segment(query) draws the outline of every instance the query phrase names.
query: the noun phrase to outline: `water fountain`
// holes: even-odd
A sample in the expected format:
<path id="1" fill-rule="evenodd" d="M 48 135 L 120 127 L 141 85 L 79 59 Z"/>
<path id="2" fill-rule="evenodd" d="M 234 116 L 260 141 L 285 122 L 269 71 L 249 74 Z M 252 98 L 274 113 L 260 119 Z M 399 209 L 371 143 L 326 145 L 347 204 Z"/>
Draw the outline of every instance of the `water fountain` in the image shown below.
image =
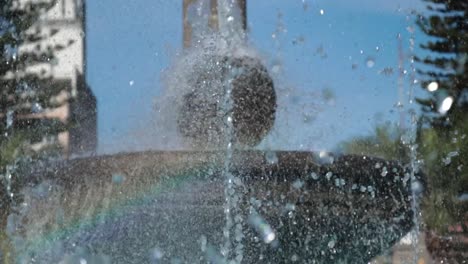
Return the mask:
<path id="1" fill-rule="evenodd" d="M 9 217 L 7 227 L 20 262 L 54 263 L 72 261 L 83 263 L 287 263 L 366 263 L 393 245 L 412 228 L 411 171 L 397 162 L 364 156 L 292 151 L 264 151 L 248 149 L 263 138 L 273 126 L 276 106 L 276 97 L 273 82 L 266 69 L 248 48 L 235 48 L 245 36 L 245 1 L 195 1 L 185 0 L 184 12 L 194 14 L 198 22 L 183 21 L 185 25 L 195 25 L 184 37 L 188 53 L 194 52 L 198 60 L 186 80 L 186 85 L 174 103 L 178 108 L 177 124 L 180 133 L 198 148 L 204 150 L 147 152 L 72 159 L 68 161 L 43 163 L 28 172 L 29 183 L 24 188 L 25 201 Z M 198 39 L 208 31 L 211 37 Z"/>

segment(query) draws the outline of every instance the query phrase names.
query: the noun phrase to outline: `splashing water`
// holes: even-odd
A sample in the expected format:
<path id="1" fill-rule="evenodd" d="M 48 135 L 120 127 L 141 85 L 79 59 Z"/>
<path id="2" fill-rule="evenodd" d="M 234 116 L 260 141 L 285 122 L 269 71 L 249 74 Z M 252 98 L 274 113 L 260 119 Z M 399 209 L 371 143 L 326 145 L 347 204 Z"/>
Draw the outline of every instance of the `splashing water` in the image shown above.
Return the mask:
<path id="1" fill-rule="evenodd" d="M 274 247 L 277 243 L 275 231 L 273 229 L 257 212 L 253 211 L 249 216 L 248 221 L 251 226 L 255 229 L 260 236 L 263 242 L 267 244 L 273 244 Z"/>
<path id="2" fill-rule="evenodd" d="M 200 25 L 204 26 L 209 12 L 209 1 L 196 1 L 193 21 L 199 21 L 193 24 L 196 31 L 192 37 L 191 46 L 177 58 L 172 68 L 168 70 L 164 81 L 166 90 L 158 107 L 159 117 L 164 118 L 158 127 L 172 129 L 164 132 L 172 138 L 174 134 L 184 134 L 196 135 L 192 137 L 180 137 L 183 145 L 189 145 L 198 149 L 224 149 L 224 164 L 222 170 L 222 174 L 224 181 L 224 214 L 225 224 L 222 231 L 223 237 L 220 254 L 224 261 L 230 263 L 241 263 L 243 256 L 244 222 L 241 211 L 240 203 L 243 199 L 243 185 L 240 178 L 231 172 L 231 160 L 237 144 L 234 125 L 235 119 L 234 113 L 233 80 L 242 73 L 242 66 L 231 62 L 237 58 L 249 57 L 258 58 L 256 52 L 245 44 L 245 34 L 241 7 L 236 0 L 216 0 L 218 31 L 213 28 L 197 29 Z M 199 112 L 202 116 L 198 115 L 185 106 L 192 105 L 185 100 L 190 93 L 194 104 L 202 104 L 207 105 L 210 99 L 216 101 L 217 107 L 204 109 Z M 199 80 L 201 84 L 194 85 L 194 79 Z M 198 143 L 200 133 L 205 137 Z M 206 117 L 213 113 L 212 119 Z M 218 125 L 218 120 L 223 124 Z M 185 116 L 180 117 L 180 113 Z"/>
<path id="3" fill-rule="evenodd" d="M 414 49 L 415 42 L 414 25 L 410 25 L 406 28 L 410 34 L 409 39 L 409 59 L 410 69 L 407 105 L 408 105 L 407 111 L 409 115 L 409 127 L 405 132 L 406 139 L 403 142 L 409 150 L 409 175 L 411 187 L 411 203 L 413 214 L 413 220 L 414 228 L 411 232 L 411 238 L 414 252 L 413 257 L 413 263 L 417 263 L 420 255 L 419 244 L 420 228 L 419 230 L 420 222 L 420 215 L 419 200 L 422 189 L 421 183 L 416 176 L 419 170 L 419 163 L 417 150 L 418 146 L 416 142 L 417 124 L 417 114 L 413 107 L 413 103 L 415 102 L 414 87 L 418 82 L 415 76 L 416 70 L 414 63 L 415 60 Z M 409 14 L 406 19 L 408 24 L 415 19 Z"/>
<path id="4" fill-rule="evenodd" d="M 239 213 L 239 200 L 241 199 L 240 195 L 236 190 L 237 185 L 241 183 L 240 179 L 230 172 L 231 163 L 233 151 L 233 119 L 232 114 L 233 102 L 231 94 L 232 94 L 232 81 L 234 77 L 235 70 L 230 68 L 227 80 L 225 84 L 225 95 L 224 108 L 226 115 L 225 119 L 226 151 L 223 174 L 225 181 L 225 187 L 224 191 L 225 195 L 225 205 L 224 207 L 226 222 L 223 232 L 224 238 L 224 245 L 221 251 L 224 257 L 228 258 L 232 255 L 231 252 L 233 246 L 235 246 L 235 258 L 236 262 L 240 262 L 242 259 L 242 240 L 243 236 L 242 227 L 242 219 Z M 234 241 L 231 234 L 234 227 Z"/>
<path id="5" fill-rule="evenodd" d="M 222 240 L 220 244 L 221 249 L 214 247 L 209 244 L 209 240 L 213 241 L 211 237 L 202 236 L 201 241 L 201 251 L 206 253 L 206 259 L 213 263 L 240 263 L 249 258 L 249 253 L 247 249 L 244 253 L 244 246 L 249 247 L 249 240 L 243 236 L 248 236 L 246 225 L 249 224 L 261 239 L 261 241 L 269 247 L 279 243 L 280 238 L 284 240 L 285 235 L 291 235 L 290 241 L 303 241 L 292 236 L 307 234 L 305 246 L 301 246 L 300 249 L 313 245 L 314 241 L 310 242 L 309 234 L 319 233 L 321 229 L 326 230 L 325 227 L 310 224 L 317 220 L 318 224 L 322 219 L 317 216 L 311 220 L 310 218 L 302 217 L 301 213 L 305 215 L 305 210 L 309 213 L 309 208 L 301 204 L 297 205 L 291 201 L 295 200 L 282 195 L 280 191 L 278 201 L 286 202 L 285 210 L 288 216 L 285 221 L 282 220 L 278 222 L 282 224 L 291 223 L 291 226 L 312 226 L 310 230 L 293 233 L 289 233 L 276 222 L 274 217 L 269 217 L 265 210 L 260 213 L 255 212 L 250 212 L 248 219 L 244 219 L 243 209 L 242 207 L 245 194 L 243 178 L 235 172 L 235 162 L 233 162 L 237 146 L 235 138 L 233 108 L 234 101 L 232 96 L 233 90 L 233 79 L 243 72 L 241 66 L 233 66 L 227 62 L 227 73 L 223 73 L 223 82 L 213 83 L 222 87 L 221 92 L 219 96 L 222 108 L 223 138 L 216 147 L 223 150 L 224 159 L 220 169 L 223 182 L 222 190 L 224 191 L 220 196 L 224 198 L 223 211 L 221 214 L 221 225 L 215 225 L 210 222 L 210 228 L 217 226 L 215 232 L 220 233 L 222 226 Z M 203 64 L 200 68 L 209 67 L 213 65 L 205 65 L 204 59 L 206 55 L 221 55 L 227 57 L 228 60 L 241 54 L 249 53 L 252 54 L 252 50 L 245 47 L 244 42 L 244 33 L 240 21 L 239 11 L 236 5 L 236 1 L 230 0 L 218 0 L 219 8 L 220 30 L 219 35 L 214 35 L 204 38 L 199 38 L 204 42 L 197 46 L 197 50 L 190 50 L 188 54 L 183 54 L 175 67 L 176 71 L 172 71 L 168 76 L 169 89 L 173 88 L 168 94 L 175 100 L 167 100 L 167 107 L 160 107 L 173 114 L 178 112 L 173 110 L 175 106 L 177 110 L 184 101 L 180 100 L 181 96 L 194 89 L 202 89 L 206 87 L 194 87 L 190 74 L 194 74 L 192 67 L 198 64 Z M 364 193 L 376 198 L 375 194 L 378 187 L 374 187 L 364 182 L 360 185 L 355 184 L 351 177 L 346 177 L 341 174 L 345 172 L 332 171 L 328 166 L 332 166 L 335 162 L 335 158 L 322 151 L 317 158 L 317 162 L 325 166 L 322 170 L 313 166 L 313 173 L 307 166 L 302 170 L 298 170 L 304 173 L 305 177 L 293 178 L 288 180 L 288 184 L 293 188 L 286 195 L 292 195 L 306 190 L 312 185 L 322 184 L 326 187 L 330 187 L 330 190 L 336 190 L 338 195 L 342 195 L 341 200 L 345 200 L 345 194 L 357 193 L 357 195 Z M 339 237 L 332 235 L 325 235 L 320 243 L 332 259 L 339 253 L 342 247 Z M 123 188 L 132 181 L 132 176 L 120 171 L 114 171 L 108 180 L 113 184 L 106 185 L 110 194 L 113 189 Z M 160 248 L 156 246 L 147 254 L 153 263 L 162 263 L 165 258 L 170 256 L 171 253 L 164 248 Z M 266 153 L 265 158 L 269 168 L 284 166 L 283 156 L 278 153 L 280 160 L 275 152 L 270 151 Z M 412 152 L 412 160 L 410 165 L 412 169 L 410 177 L 414 180 L 415 169 L 417 165 L 416 154 L 416 147 L 414 144 L 414 138 L 411 138 L 409 146 Z M 124 234 L 134 226 L 140 226 L 141 223 L 132 218 L 126 218 L 122 217 L 122 221 L 125 225 L 122 229 Z M 79 253 L 80 254 L 70 255 L 70 259 L 79 260 L 79 263 L 91 263 L 91 257 L 89 252 Z M 88 196 L 85 193 L 86 200 L 82 210 L 86 215 L 91 214 L 88 205 L 93 203 L 93 199 L 87 197 L 93 197 L 91 191 Z M 286 255 L 289 261 L 299 261 L 303 260 L 301 254 L 291 251 L 289 255 L 285 253 L 279 253 Z M 93 241 L 97 241 L 106 235 L 94 234 L 90 226 L 89 236 L 83 231 L 83 237 L 90 236 Z M 382 170 L 382 178 L 388 179 L 393 176 L 391 168 L 384 166 Z M 160 197 L 152 199 L 144 195 L 153 204 L 164 206 L 164 200 Z M 418 188 L 412 188 L 413 194 L 413 212 L 418 211 L 415 196 Z M 268 205 L 272 197 L 266 196 L 263 201 L 268 206 L 275 207 L 281 203 Z M 59 201 L 61 197 L 53 193 L 47 194 L 43 195 L 54 198 L 49 201 L 55 200 Z M 97 263 L 111 263 L 105 256 Z M 275 181 L 263 181 L 258 185 L 261 187 L 269 183 L 271 184 Z M 104 222 L 100 217 L 96 216 L 96 221 L 91 221 L 98 224 Z M 163 115 L 169 120 L 178 120 L 172 115 Z M 179 226 L 192 226 L 196 221 L 184 225 L 179 223 Z M 104 201 L 109 200 L 108 194 L 103 194 Z M 348 186 L 354 190 L 349 192 L 344 191 Z M 104 206 L 107 211 L 113 204 L 108 204 Z M 332 202 L 330 206 L 330 212 L 335 210 Z M 86 226 L 83 224 L 79 224 L 79 228 L 83 230 Z M 73 232 L 63 233 L 63 238 Z M 173 198 L 179 203 L 184 202 L 177 198 Z M 326 224 L 326 219 L 324 219 L 323 226 L 331 226 Z M 179 221 L 173 217 L 170 222 Z M 313 203 L 311 208 L 315 208 L 317 203 Z M 196 219 L 195 215 L 190 215 L 191 219 Z M 159 124 L 160 127 L 168 127 L 164 124 Z M 173 234 L 168 232 L 173 237 L 177 237 L 177 234 Z M 319 245 L 309 247 L 312 248 L 319 248 Z M 143 189 L 136 188 L 143 194 Z M 270 195 L 270 190 L 263 192 Z M 115 237 L 111 236 L 113 240 L 120 240 Z M 90 243 L 85 238 L 83 243 Z M 176 245 L 184 243 L 179 240 Z M 217 64 L 216 59 L 210 62 Z M 338 232 L 332 228 L 330 232 Z M 209 94 L 210 91 L 200 91 Z M 304 192 L 299 199 L 304 193 L 307 198 L 308 193 Z M 418 221 L 416 215 L 414 222 Z M 329 210 L 322 207 L 323 211 Z M 359 232 L 354 235 L 359 237 Z M 245 184 L 250 183 L 246 179 Z M 175 186 L 172 183 L 167 186 Z M 373 199 L 367 202 L 373 203 Z M 328 234 L 324 230 L 322 234 Z M 182 215 L 178 214 L 175 216 L 180 217 Z M 127 244 L 126 248 L 132 246 Z M 132 80 L 130 85 L 134 85 Z M 164 188 L 159 185 L 159 189 Z M 189 190 L 193 190 L 191 185 Z M 55 192 L 65 192 L 60 190 Z M 324 192 L 328 194 L 328 189 Z M 74 199 L 73 200 L 80 201 L 80 199 Z M 113 230 L 113 234 L 118 232 Z M 207 173 L 211 176 L 212 172 Z M 314 181 L 308 181 L 309 178 Z M 368 67 L 375 66 L 373 64 Z M 188 189 L 184 189 L 182 193 Z M 358 243 L 363 241 L 355 241 Z M 299 159 L 303 161 L 306 159 Z M 294 246 L 291 247 L 295 250 Z"/>
<path id="6" fill-rule="evenodd" d="M 223 229 L 224 243 L 222 250 L 222 255 L 229 260 L 229 263 L 240 263 L 243 258 L 243 246 L 242 241 L 244 237 L 243 226 L 243 218 L 241 213 L 240 202 L 243 199 L 241 190 L 242 186 L 242 182 L 239 177 L 230 172 L 231 163 L 234 145 L 233 107 L 234 101 L 232 96 L 233 86 L 232 81 L 238 74 L 239 69 L 228 64 L 228 72 L 226 76 L 224 102 L 226 146 L 226 151 L 223 175 L 225 179 L 225 207 L 224 205 L 226 223 Z M 219 16 L 219 23 L 220 35 L 226 41 L 229 49 L 243 43 L 244 37 L 244 33 L 241 20 L 241 11 L 235 0 L 218 0 Z"/>
<path id="7" fill-rule="evenodd" d="M 169 114 L 161 113 L 167 120 L 177 120 L 178 130 L 193 147 L 207 149 L 224 149 L 224 164 L 221 172 L 224 182 L 224 216 L 225 224 L 222 231 L 223 240 L 220 252 L 226 263 L 240 263 L 243 258 L 244 222 L 241 204 L 244 188 L 241 178 L 231 171 L 233 154 L 239 143 L 258 141 L 271 123 L 264 124 L 268 118 L 258 118 L 260 122 L 259 126 L 249 128 L 253 121 L 249 119 L 250 124 L 243 125 L 243 115 L 238 114 L 240 106 L 242 112 L 253 111 L 260 113 L 268 108 L 263 105 L 261 109 L 247 109 L 251 107 L 258 107 L 257 103 L 246 100 L 239 101 L 239 97 L 253 97 L 257 96 L 265 101 L 266 96 L 248 94 L 252 91 L 248 85 L 259 85 L 249 83 L 248 78 L 267 78 L 263 76 L 258 76 L 260 64 L 255 51 L 245 45 L 245 14 L 240 1 L 232 0 L 204 1 L 196 1 L 199 12 L 195 12 L 194 21 L 206 21 L 208 10 L 214 11 L 212 5 L 210 10 L 207 6 L 215 4 L 217 26 L 208 26 L 211 28 L 198 30 L 192 38 L 193 42 L 175 65 L 175 69 L 168 72 L 168 81 L 166 86 L 169 90 L 167 94 L 170 100 L 164 100 L 169 107 L 159 107 L 168 110 Z M 275 101 L 274 90 L 268 90 L 272 93 L 271 99 Z M 204 25 L 208 24 L 196 22 L 193 26 Z M 261 131 L 253 137 L 252 131 Z M 275 108 L 275 103 L 271 103 L 270 107 Z M 252 73 L 257 73 L 256 77 L 251 77 Z M 255 89 L 256 94 L 263 89 Z M 174 113 L 179 113 L 177 117 L 173 117 Z M 246 68 L 256 69 L 250 71 Z M 262 124 L 266 129 L 261 129 Z"/>

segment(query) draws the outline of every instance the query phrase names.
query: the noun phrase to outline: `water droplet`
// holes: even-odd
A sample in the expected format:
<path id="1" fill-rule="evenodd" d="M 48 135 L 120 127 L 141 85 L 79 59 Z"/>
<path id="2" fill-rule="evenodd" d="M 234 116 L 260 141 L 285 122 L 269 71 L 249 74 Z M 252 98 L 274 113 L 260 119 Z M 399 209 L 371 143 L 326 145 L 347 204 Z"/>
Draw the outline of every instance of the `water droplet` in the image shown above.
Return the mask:
<path id="1" fill-rule="evenodd" d="M 276 74 L 280 73 L 281 69 L 281 65 L 277 64 L 275 64 L 274 66 L 273 64 L 272 71 L 275 75 Z"/>
<path id="2" fill-rule="evenodd" d="M 122 184 L 125 180 L 125 176 L 121 174 L 113 174 L 112 177 L 112 182 L 116 184 Z"/>
<path id="3" fill-rule="evenodd" d="M 132 86 L 134 85 L 134 80 L 130 80 L 132 81 L 129 81 L 129 85 Z"/>
<path id="4" fill-rule="evenodd" d="M 335 179 L 335 186 L 337 187 L 341 187 L 340 183 L 340 179 Z"/>
<path id="5" fill-rule="evenodd" d="M 266 220 L 257 213 L 253 212 L 255 213 L 250 214 L 248 220 L 249 224 L 255 229 L 260 236 L 263 242 L 267 244 L 269 244 L 276 240 L 276 235 L 274 231 L 270 225 L 266 222 Z"/>
<path id="6" fill-rule="evenodd" d="M 381 176 L 384 177 L 388 174 L 387 167 L 383 167 L 382 171 Z"/>
<path id="7" fill-rule="evenodd" d="M 318 180 L 319 179 L 319 175 L 317 173 L 313 172 L 311 174 L 311 178 L 315 180 Z"/>
<path id="8" fill-rule="evenodd" d="M 295 262 L 299 260 L 299 259 L 298 255 L 294 254 L 293 254 L 291 258 L 291 261 Z"/>
<path id="9" fill-rule="evenodd" d="M 8 110 L 6 116 L 7 116 L 6 121 L 6 127 L 7 129 L 11 127 L 13 124 L 14 119 L 13 117 L 13 113 L 15 113 L 11 110 Z"/>
<path id="10" fill-rule="evenodd" d="M 368 57 L 366 61 L 366 65 L 369 69 L 370 68 L 374 67 L 375 63 L 375 60 L 374 59 L 369 57 L 369 59 Z"/>
<path id="11" fill-rule="evenodd" d="M 320 9 L 320 14 L 323 15 L 324 15 L 324 10 L 322 9 Z"/>
<path id="12" fill-rule="evenodd" d="M 164 254 L 163 253 L 159 248 L 154 248 L 151 253 L 151 258 L 153 262 L 159 263 L 159 262 L 162 258 Z"/>
<path id="13" fill-rule="evenodd" d="M 414 194 L 418 194 L 422 193 L 423 189 L 423 187 L 419 180 L 415 180 L 411 182 L 411 187 L 412 191 Z"/>
<path id="14" fill-rule="evenodd" d="M 452 151 L 454 152 L 449 152 L 447 155 L 447 157 L 443 158 L 442 161 L 446 166 L 451 164 L 452 160 L 452 158 L 458 156 L 458 152 L 456 151 Z"/>
<path id="15" fill-rule="evenodd" d="M 444 99 L 443 99 L 441 104 L 439 108 L 438 107 L 438 112 L 441 114 L 446 114 L 450 109 L 451 108 L 454 101 L 453 97 L 452 96 L 448 96 Z"/>
<path id="16" fill-rule="evenodd" d="M 264 242 L 267 243 L 267 244 L 272 242 L 273 240 L 274 242 L 275 236 L 276 238 L 275 233 L 271 232 L 269 233 L 265 236 Z"/>
<path id="17" fill-rule="evenodd" d="M 296 208 L 294 204 L 288 203 L 285 205 L 285 210 L 288 211 L 294 211 Z"/>
<path id="18" fill-rule="evenodd" d="M 275 152 L 271 151 L 268 151 L 265 155 L 266 161 L 270 164 L 276 164 L 278 162 L 278 158 Z"/>
<path id="19" fill-rule="evenodd" d="M 292 185 L 295 189 L 299 189 L 303 187 L 304 183 L 302 180 L 298 179 L 299 180 L 294 181 Z"/>
<path id="20" fill-rule="evenodd" d="M 227 21 L 230 22 L 234 21 L 234 17 L 232 16 L 228 16 Z"/>
<path id="21" fill-rule="evenodd" d="M 434 81 L 432 82 L 430 82 L 427 87 L 428 91 L 432 92 L 436 91 L 439 87 L 438 83 Z"/>
<path id="22" fill-rule="evenodd" d="M 330 180 L 333 175 L 333 173 L 331 172 L 327 172 L 325 176 L 326 176 L 327 180 Z"/>
<path id="23" fill-rule="evenodd" d="M 319 162 L 322 164 L 333 164 L 334 162 L 334 158 L 329 152 L 325 151 L 320 151 L 319 154 Z M 330 98 L 331 95 L 324 94 L 324 99 L 329 98 Z"/>
<path id="24" fill-rule="evenodd" d="M 43 107 L 38 102 L 34 102 L 36 103 L 33 103 L 31 108 L 32 112 L 37 113 L 39 113 L 43 111 Z"/>
<path id="25" fill-rule="evenodd" d="M 201 251 L 204 252 L 206 251 L 207 243 L 207 237 L 203 235 L 200 237 Z"/>

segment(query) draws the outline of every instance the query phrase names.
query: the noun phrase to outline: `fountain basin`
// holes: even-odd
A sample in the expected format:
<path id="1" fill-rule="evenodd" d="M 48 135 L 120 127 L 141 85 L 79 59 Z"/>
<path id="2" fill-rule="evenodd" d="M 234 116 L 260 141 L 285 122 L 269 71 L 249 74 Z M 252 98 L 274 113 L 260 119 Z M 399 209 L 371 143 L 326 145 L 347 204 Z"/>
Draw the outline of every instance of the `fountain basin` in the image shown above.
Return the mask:
<path id="1" fill-rule="evenodd" d="M 224 204 L 225 204 L 223 171 L 224 152 L 143 152 L 77 159 L 43 166 L 32 172 L 29 185 L 24 189 L 26 206 L 20 214 L 10 215 L 10 223 L 16 224 L 11 235 L 21 249 L 19 258 L 28 259 L 34 257 L 39 263 L 57 263 L 65 258 L 105 256 L 112 263 L 146 263 L 178 261 L 182 263 L 216 262 L 223 239 L 223 228 L 225 224 Z M 242 263 L 288 263 L 294 261 L 302 263 L 365 263 L 389 248 L 410 230 L 413 225 L 408 175 L 398 163 L 370 157 L 346 155 L 329 158 L 325 161 L 313 152 L 284 152 L 240 151 L 233 154 L 230 172 L 242 179 L 237 185 L 239 204 L 237 216 L 242 224 Z M 266 241 L 250 218 L 254 214 L 274 232 L 274 239 Z"/>

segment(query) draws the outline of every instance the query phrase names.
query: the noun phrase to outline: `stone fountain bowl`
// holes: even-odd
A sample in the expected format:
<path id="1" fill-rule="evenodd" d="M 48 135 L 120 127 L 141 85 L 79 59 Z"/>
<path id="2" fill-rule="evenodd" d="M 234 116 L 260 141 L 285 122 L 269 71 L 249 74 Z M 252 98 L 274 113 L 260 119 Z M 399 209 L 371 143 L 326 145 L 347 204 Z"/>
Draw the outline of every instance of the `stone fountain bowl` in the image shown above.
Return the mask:
<path id="1" fill-rule="evenodd" d="M 29 262 L 33 259 L 38 263 L 54 263 L 85 259 L 89 263 L 208 263 L 223 263 L 221 250 L 227 243 L 222 231 L 226 231 L 225 159 L 224 152 L 144 152 L 77 159 L 39 167 L 30 174 L 28 186 L 23 189 L 24 202 L 9 218 L 8 230 L 20 261 Z M 244 263 L 366 263 L 389 248 L 412 228 L 412 217 L 409 174 L 396 162 L 363 156 L 344 155 L 335 157 L 308 152 L 282 152 L 243 151 L 234 153 L 228 170 L 235 176 L 233 186 L 235 192 L 229 196 L 236 206 L 229 209 L 233 227 L 228 229 L 231 243 L 230 258 L 236 258 Z"/>

